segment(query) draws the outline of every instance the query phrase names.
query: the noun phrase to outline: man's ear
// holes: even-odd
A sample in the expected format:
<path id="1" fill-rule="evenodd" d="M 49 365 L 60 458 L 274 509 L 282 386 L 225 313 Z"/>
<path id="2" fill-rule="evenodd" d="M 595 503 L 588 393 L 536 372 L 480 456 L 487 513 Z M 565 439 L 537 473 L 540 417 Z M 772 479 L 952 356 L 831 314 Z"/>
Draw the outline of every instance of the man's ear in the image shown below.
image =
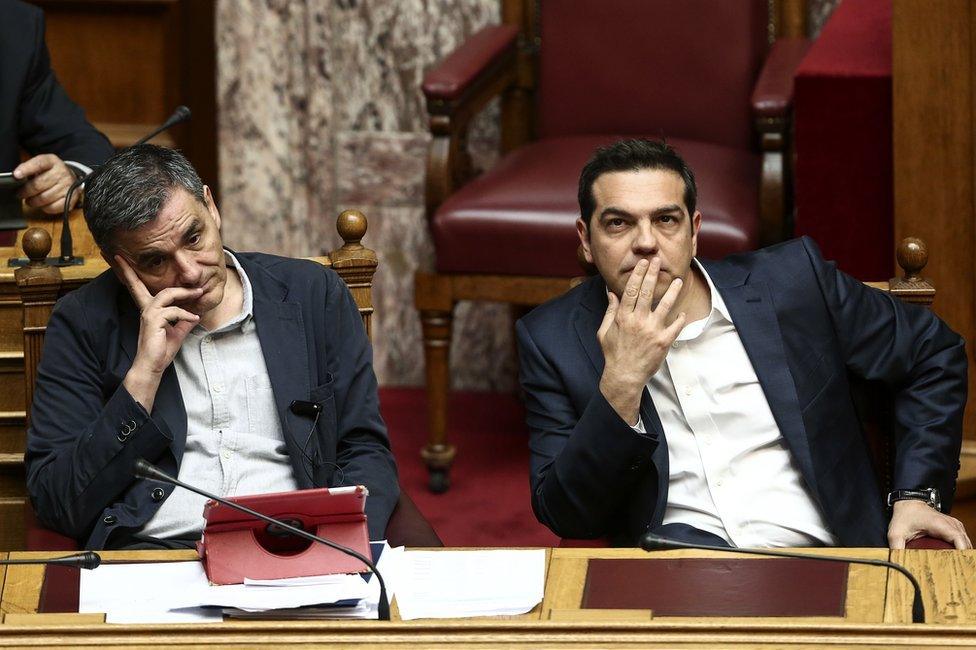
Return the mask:
<path id="1" fill-rule="evenodd" d="M 203 185 L 205 204 L 219 231 L 221 223 L 219 211 L 218 211 L 209 186 Z"/>
<path id="2" fill-rule="evenodd" d="M 586 260 L 589 264 L 594 264 L 592 253 L 590 247 L 589 233 L 587 223 L 582 218 L 578 218 L 576 224 L 577 232 L 580 240 L 580 244 Z"/>
<path id="3" fill-rule="evenodd" d="M 697 240 L 700 230 L 702 218 L 700 211 L 696 211 L 692 218 L 692 257 L 697 256 Z"/>

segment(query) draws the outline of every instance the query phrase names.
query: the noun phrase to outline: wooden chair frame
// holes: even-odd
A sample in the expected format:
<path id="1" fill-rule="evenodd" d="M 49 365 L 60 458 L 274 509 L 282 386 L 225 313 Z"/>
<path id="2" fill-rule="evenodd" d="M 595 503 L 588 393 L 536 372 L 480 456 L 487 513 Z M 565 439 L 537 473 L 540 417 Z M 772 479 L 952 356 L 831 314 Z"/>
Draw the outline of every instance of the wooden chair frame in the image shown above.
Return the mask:
<path id="1" fill-rule="evenodd" d="M 501 151 L 505 154 L 531 139 L 534 128 L 533 96 L 538 74 L 535 54 L 539 51 L 538 0 L 502 0 L 503 23 L 516 26 L 519 31 L 518 47 L 508 50 L 454 101 L 428 100 L 427 107 L 432 138 L 427 157 L 425 196 L 427 215 L 430 219 L 444 200 L 475 175 L 467 147 L 467 132 L 472 119 L 494 98 L 501 97 Z M 415 280 L 415 306 L 421 317 L 426 367 L 429 437 L 420 454 L 429 469 L 429 488 L 435 492 L 444 492 L 449 486 L 448 472 L 457 451 L 447 438 L 447 397 L 449 389 L 449 355 L 454 307 L 461 300 L 502 302 L 520 306 L 536 306 L 568 290 L 571 278 L 448 273 L 417 273 Z M 760 140 L 762 163 L 760 197 L 762 243 L 780 241 L 790 228 L 784 224 L 792 206 L 786 187 L 790 186 L 791 120 L 787 118 L 758 118 L 755 124 Z M 770 44 L 778 37 L 804 37 L 806 33 L 805 0 L 769 0 L 770 20 L 768 27 Z"/>

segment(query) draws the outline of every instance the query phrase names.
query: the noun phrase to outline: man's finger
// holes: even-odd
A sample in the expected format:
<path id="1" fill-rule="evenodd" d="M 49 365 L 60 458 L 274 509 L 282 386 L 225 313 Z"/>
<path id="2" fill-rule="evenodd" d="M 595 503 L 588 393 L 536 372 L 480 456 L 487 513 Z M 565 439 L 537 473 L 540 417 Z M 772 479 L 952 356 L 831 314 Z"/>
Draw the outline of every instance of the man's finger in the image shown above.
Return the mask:
<path id="1" fill-rule="evenodd" d="M 152 300 L 153 306 L 160 308 L 166 307 L 180 301 L 197 298 L 202 292 L 202 288 L 168 287 L 158 292 Z"/>
<path id="2" fill-rule="evenodd" d="M 123 256 L 116 254 L 114 258 L 123 276 L 126 285 L 130 293 L 140 310 L 144 309 L 154 299 L 144 284 Z"/>
<path id="3" fill-rule="evenodd" d="M 41 154 L 30 159 L 20 164 L 14 169 L 13 174 L 16 179 L 24 179 L 41 173 L 51 168 L 61 160 L 55 154 Z"/>
<path id="4" fill-rule="evenodd" d="M 648 270 L 649 264 L 646 259 L 641 259 L 634 268 L 627 282 L 621 297 L 619 309 L 626 312 L 634 310 L 640 290 L 641 285 Z"/>
<path id="5" fill-rule="evenodd" d="M 635 310 L 646 314 L 652 310 L 654 295 L 661 266 L 660 258 L 654 256 L 651 260 L 640 287 Z"/>
<path id="6" fill-rule="evenodd" d="M 659 302 L 653 313 L 663 319 L 666 319 L 673 307 L 676 303 L 683 284 L 682 278 L 675 278 L 671 283 Z"/>
<path id="7" fill-rule="evenodd" d="M 160 309 L 154 315 L 164 321 L 169 325 L 173 326 L 182 321 L 195 324 L 199 321 L 199 316 L 179 307 L 171 306 Z"/>
<path id="8" fill-rule="evenodd" d="M 619 301 L 614 293 L 608 291 L 608 307 L 605 313 L 604 317 L 598 330 L 598 340 L 602 340 L 609 329 L 615 317 L 619 305 Z"/>
<path id="9" fill-rule="evenodd" d="M 681 312 L 669 326 L 665 330 L 665 335 L 669 343 L 669 344 L 674 342 L 684 326 L 686 321 L 687 316 L 685 312 Z"/>
<path id="10" fill-rule="evenodd" d="M 32 207 L 43 207 L 62 200 L 65 197 L 69 184 L 57 182 L 55 184 L 48 187 L 42 191 L 27 198 L 27 203 Z"/>

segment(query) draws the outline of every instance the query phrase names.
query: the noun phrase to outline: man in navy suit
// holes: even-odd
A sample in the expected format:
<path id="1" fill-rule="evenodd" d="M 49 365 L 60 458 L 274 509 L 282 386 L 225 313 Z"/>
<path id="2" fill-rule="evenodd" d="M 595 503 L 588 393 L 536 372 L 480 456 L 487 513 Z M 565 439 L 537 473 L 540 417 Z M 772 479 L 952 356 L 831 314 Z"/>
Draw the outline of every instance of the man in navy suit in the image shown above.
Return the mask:
<path id="1" fill-rule="evenodd" d="M 87 121 L 83 110 L 68 97 L 53 73 L 44 37 L 44 16 L 40 8 L 15 0 L 0 0 L 0 133 L 0 172 L 13 172 L 16 179 L 27 181 L 18 191 L 18 196 L 31 206 L 52 214 L 59 214 L 63 209 L 66 191 L 76 177 L 85 175 L 112 155 L 114 150 L 108 139 Z M 30 153 L 31 158 L 20 163 L 20 148 Z"/>
<path id="2" fill-rule="evenodd" d="M 396 468 L 379 408 L 369 342 L 357 306 L 341 278 L 315 262 L 227 250 L 222 243 L 219 213 L 208 188 L 179 152 L 142 144 L 117 153 L 89 178 L 84 212 L 94 238 L 112 269 L 58 301 L 49 323 L 35 387 L 26 457 L 28 490 L 39 519 L 49 527 L 85 542 L 88 548 L 191 546 L 203 528 L 203 497 L 159 482 L 133 478 L 134 464 L 141 456 L 187 482 L 224 496 L 278 492 L 315 487 L 365 485 L 370 493 L 366 506 L 370 537 L 381 540 L 399 494 Z"/>
<path id="3" fill-rule="evenodd" d="M 972 547 L 961 523 L 947 514 L 954 493 L 967 384 L 964 341 L 929 311 L 869 288 L 823 260 L 815 244 L 806 238 L 711 263 L 695 257 L 701 218 L 693 172 L 668 144 L 632 139 L 598 150 L 580 174 L 578 233 L 587 259 L 600 273 L 564 295 L 534 310 L 516 324 L 530 433 L 532 501 L 537 518 L 562 537 L 609 537 L 616 543 L 633 545 L 646 530 L 685 541 L 735 546 L 889 546 L 896 549 L 922 534 L 943 539 L 962 549 Z M 885 383 L 893 395 L 896 435 L 891 494 L 880 492 L 851 395 L 849 374 Z"/>

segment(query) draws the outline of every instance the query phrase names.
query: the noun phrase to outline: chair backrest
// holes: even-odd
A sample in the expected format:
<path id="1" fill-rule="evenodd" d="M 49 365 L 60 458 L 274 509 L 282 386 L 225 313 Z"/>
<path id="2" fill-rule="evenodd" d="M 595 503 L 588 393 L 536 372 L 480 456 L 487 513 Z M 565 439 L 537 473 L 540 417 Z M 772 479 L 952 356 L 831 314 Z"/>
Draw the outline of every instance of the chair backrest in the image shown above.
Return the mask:
<path id="1" fill-rule="evenodd" d="M 754 148 L 750 97 L 769 45 L 770 24 L 767 0 L 575 0 L 569 2 L 538 0 L 539 43 L 537 111 L 539 137 L 584 134 L 642 135 L 688 138 L 743 149 Z"/>

